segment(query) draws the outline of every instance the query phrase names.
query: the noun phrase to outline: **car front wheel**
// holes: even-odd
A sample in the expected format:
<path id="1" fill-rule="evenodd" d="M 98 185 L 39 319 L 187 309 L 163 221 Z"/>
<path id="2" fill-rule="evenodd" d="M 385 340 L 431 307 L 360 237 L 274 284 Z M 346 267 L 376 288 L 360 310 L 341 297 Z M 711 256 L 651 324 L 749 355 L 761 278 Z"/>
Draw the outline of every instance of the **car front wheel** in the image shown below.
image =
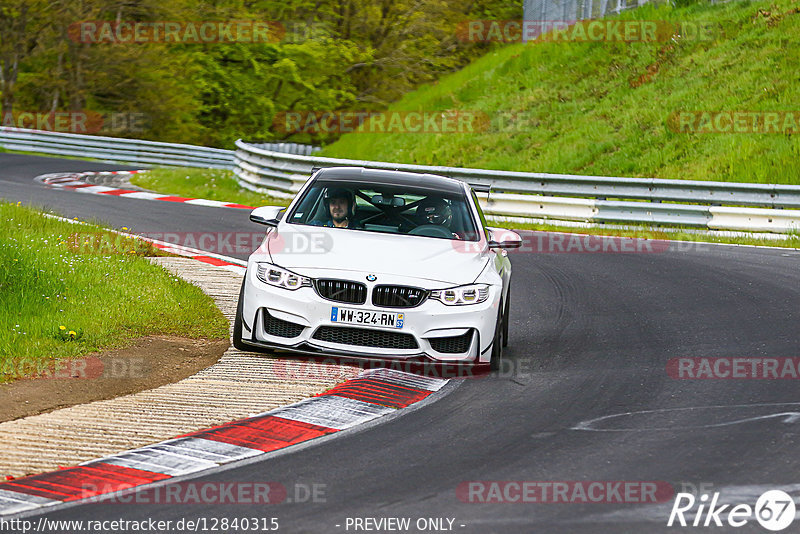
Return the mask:
<path id="1" fill-rule="evenodd" d="M 239 295 L 236 313 L 234 320 L 234 325 L 232 337 L 233 346 L 237 349 L 243 351 L 248 351 L 252 350 L 249 346 L 244 343 L 242 339 L 242 323 L 243 303 L 245 283 L 244 279 L 243 279 Z"/>
<path id="2" fill-rule="evenodd" d="M 268 354 L 273 354 L 272 350 L 263 348 L 246 343 L 243 339 L 243 330 L 242 323 L 245 282 L 244 278 L 240 290 L 236 314 L 234 320 L 232 339 L 233 346 L 240 351 L 251 352 L 258 352 Z"/>
<path id="3" fill-rule="evenodd" d="M 490 369 L 493 371 L 497 371 L 501 369 L 503 355 L 504 339 L 504 320 L 503 307 L 501 304 L 496 323 L 490 363 Z"/>
<path id="4" fill-rule="evenodd" d="M 502 347 L 508 347 L 509 329 L 510 305 L 511 291 L 510 282 L 509 287 L 507 293 L 503 315 L 503 340 Z"/>

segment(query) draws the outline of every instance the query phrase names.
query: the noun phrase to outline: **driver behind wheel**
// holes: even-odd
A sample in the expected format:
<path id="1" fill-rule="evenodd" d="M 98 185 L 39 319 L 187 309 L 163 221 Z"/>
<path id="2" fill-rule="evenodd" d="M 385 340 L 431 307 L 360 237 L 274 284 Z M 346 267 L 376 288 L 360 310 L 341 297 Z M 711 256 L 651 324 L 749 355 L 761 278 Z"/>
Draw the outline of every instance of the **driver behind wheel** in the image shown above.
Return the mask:
<path id="1" fill-rule="evenodd" d="M 434 225 L 443 227 L 452 232 L 452 236 L 457 239 L 464 239 L 459 233 L 451 231 L 451 227 L 453 220 L 453 212 L 449 202 L 445 198 L 429 197 L 419 203 L 416 212 L 416 217 L 420 225 Z"/>
<path id="2" fill-rule="evenodd" d="M 342 188 L 330 188 L 324 193 L 323 200 L 326 212 L 327 220 L 319 224 L 322 226 L 344 228 L 360 228 L 360 225 L 354 220 L 355 208 L 355 201 L 353 193 L 350 190 Z"/>
<path id="3" fill-rule="evenodd" d="M 432 197 L 428 197 L 421 202 L 417 207 L 416 215 L 421 224 L 441 225 L 449 228 L 452 222 L 452 210 L 449 204 L 445 199 Z"/>

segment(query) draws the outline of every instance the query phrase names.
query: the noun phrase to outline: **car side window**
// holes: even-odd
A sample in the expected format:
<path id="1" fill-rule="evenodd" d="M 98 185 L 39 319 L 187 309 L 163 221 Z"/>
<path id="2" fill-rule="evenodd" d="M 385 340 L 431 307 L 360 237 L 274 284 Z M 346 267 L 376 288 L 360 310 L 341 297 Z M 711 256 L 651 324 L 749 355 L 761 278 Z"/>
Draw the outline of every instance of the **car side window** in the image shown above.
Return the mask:
<path id="1" fill-rule="evenodd" d="M 469 206 L 466 191 L 438 190 L 434 188 L 416 187 L 406 184 L 381 184 L 375 185 L 362 182 L 337 180 L 329 181 L 320 180 L 313 183 L 305 192 L 288 216 L 287 223 L 316 226 L 325 225 L 330 219 L 328 204 L 324 200 L 324 196 L 330 188 L 348 191 L 352 211 L 347 228 L 354 230 L 475 241 L 479 240 L 480 224 Z"/>
<path id="2" fill-rule="evenodd" d="M 287 222 L 306 224 L 310 221 L 319 217 L 323 210 L 321 199 L 321 194 L 322 190 L 316 187 L 312 187 L 301 201 L 297 208 L 293 211 L 292 220 Z"/>
<path id="3" fill-rule="evenodd" d="M 487 239 L 489 239 L 487 228 L 488 226 L 485 216 L 483 212 L 477 196 L 474 190 L 471 190 L 471 194 L 477 211 L 478 213 L 482 229 L 483 232 Z"/>

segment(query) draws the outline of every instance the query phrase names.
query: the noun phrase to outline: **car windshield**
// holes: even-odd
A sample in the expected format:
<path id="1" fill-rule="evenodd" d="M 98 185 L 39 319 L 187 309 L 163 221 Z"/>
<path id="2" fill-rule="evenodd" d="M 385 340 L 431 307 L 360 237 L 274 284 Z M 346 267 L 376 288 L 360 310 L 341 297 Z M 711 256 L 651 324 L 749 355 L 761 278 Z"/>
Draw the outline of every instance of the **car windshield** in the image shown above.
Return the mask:
<path id="1" fill-rule="evenodd" d="M 293 224 L 347 228 L 353 230 L 412 235 L 457 240 L 478 241 L 479 234 L 465 195 L 422 188 L 379 185 L 363 183 L 317 180 L 304 194 L 286 221 Z"/>

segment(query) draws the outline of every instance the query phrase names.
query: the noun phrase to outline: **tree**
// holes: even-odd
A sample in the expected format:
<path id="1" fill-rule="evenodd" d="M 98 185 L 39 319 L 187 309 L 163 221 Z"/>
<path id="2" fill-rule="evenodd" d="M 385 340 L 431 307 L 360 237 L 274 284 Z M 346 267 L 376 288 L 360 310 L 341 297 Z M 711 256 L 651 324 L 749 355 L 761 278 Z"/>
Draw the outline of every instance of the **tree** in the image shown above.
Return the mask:
<path id="1" fill-rule="evenodd" d="M 131 133 L 143 138 L 199 143 L 230 147 L 237 137 L 268 140 L 286 138 L 272 124 L 276 113 L 301 110 L 380 110 L 422 83 L 432 82 L 444 73 L 456 70 L 492 45 L 460 42 L 456 36 L 456 24 L 471 18 L 519 18 L 522 5 L 509 7 L 507 0 L 371 0 L 171 0 L 4 0 L 0 12 L 0 89 L 4 111 L 21 104 L 31 111 L 92 111 L 105 114 L 134 113 L 149 117 L 144 131 Z M 134 22 L 175 21 L 235 21 L 239 20 L 280 21 L 288 32 L 278 43 L 130 43 L 86 42 L 74 34 L 74 25 L 83 21 Z M 319 143 L 333 140 L 336 135 L 294 135 L 291 140 Z"/>
<path id="2" fill-rule="evenodd" d="M 44 15 L 44 2 L 37 0 L 13 0 L 0 6 L 0 94 L 2 94 L 2 114 L 12 113 L 15 99 L 15 88 L 19 74 L 21 64 L 32 52 L 37 44 L 37 39 L 49 22 Z"/>

